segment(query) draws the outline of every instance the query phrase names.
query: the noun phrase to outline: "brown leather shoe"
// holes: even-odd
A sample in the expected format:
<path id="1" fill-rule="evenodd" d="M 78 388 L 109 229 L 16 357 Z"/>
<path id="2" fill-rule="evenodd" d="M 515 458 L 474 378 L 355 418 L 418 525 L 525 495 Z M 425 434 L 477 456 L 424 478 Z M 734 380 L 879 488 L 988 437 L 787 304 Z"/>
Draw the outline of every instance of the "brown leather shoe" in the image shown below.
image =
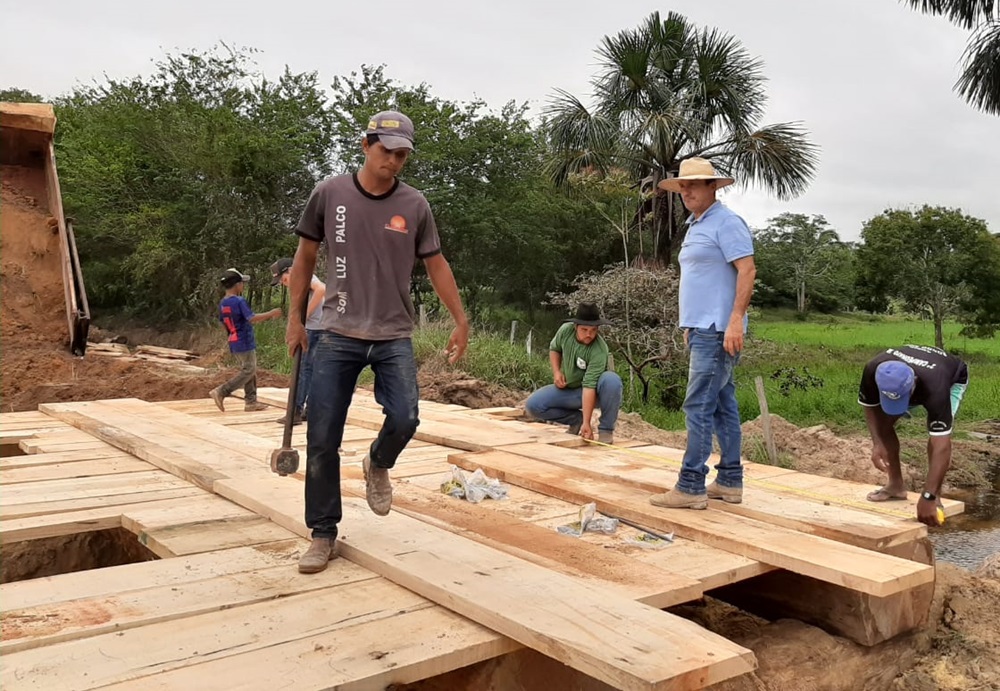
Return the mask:
<path id="1" fill-rule="evenodd" d="M 313 538 L 310 547 L 301 557 L 298 564 L 298 572 L 308 574 L 319 573 L 326 569 L 329 562 L 338 556 L 335 539 L 333 538 Z"/>
<path id="2" fill-rule="evenodd" d="M 296 426 L 302 424 L 305 418 L 302 412 L 297 410 L 292 413 L 292 426 Z M 276 420 L 277 423 L 283 426 L 287 423 L 288 417 L 287 412 L 286 415 Z"/>
<path id="3" fill-rule="evenodd" d="M 257 412 L 267 410 L 271 407 L 269 405 L 256 401 L 246 402 L 244 408 L 244 412 Z"/>
<path id="4" fill-rule="evenodd" d="M 220 390 L 217 388 L 210 391 L 209 395 L 216 405 L 220 410 L 220 411 L 225 412 L 224 403 L 224 397 Z"/>
<path id="5" fill-rule="evenodd" d="M 366 483 L 366 499 L 373 512 L 380 516 L 385 516 L 390 512 L 392 501 L 392 487 L 389 477 L 388 469 L 371 466 L 370 452 L 363 458 L 363 470 Z"/>
<path id="6" fill-rule="evenodd" d="M 733 488 L 718 484 L 718 481 L 714 481 L 705 488 L 709 499 L 721 499 L 727 503 L 738 504 L 742 502 L 743 491 L 742 488 Z"/>
<path id="7" fill-rule="evenodd" d="M 651 495 L 649 498 L 650 503 L 656 506 L 667 508 L 672 508 L 707 509 L 707 494 L 691 494 L 683 492 L 675 487 L 666 493 Z"/>
<path id="8" fill-rule="evenodd" d="M 613 445 L 614 441 L 613 432 L 606 430 L 598 430 L 598 441 L 604 444 Z"/>

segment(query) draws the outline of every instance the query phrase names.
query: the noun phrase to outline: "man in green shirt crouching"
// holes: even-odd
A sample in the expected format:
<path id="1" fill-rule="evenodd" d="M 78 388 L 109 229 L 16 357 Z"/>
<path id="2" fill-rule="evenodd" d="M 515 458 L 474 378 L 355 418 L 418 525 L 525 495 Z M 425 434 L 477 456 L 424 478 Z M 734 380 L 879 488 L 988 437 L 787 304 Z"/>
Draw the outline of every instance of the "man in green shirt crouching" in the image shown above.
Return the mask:
<path id="1" fill-rule="evenodd" d="M 585 439 L 594 440 L 591 421 L 594 408 L 600 408 L 601 414 L 598 430 L 598 442 L 612 444 L 614 430 L 622 400 L 623 386 L 621 378 L 613 371 L 608 370 L 609 352 L 607 344 L 598 332 L 600 326 L 609 323 L 601 319 L 599 308 L 594 303 L 581 303 L 577 309 L 576 316 L 561 326 L 550 343 L 550 359 L 554 383 L 535 391 L 525 403 L 526 412 L 535 419 L 567 425 L 569 434 L 578 434 Z"/>

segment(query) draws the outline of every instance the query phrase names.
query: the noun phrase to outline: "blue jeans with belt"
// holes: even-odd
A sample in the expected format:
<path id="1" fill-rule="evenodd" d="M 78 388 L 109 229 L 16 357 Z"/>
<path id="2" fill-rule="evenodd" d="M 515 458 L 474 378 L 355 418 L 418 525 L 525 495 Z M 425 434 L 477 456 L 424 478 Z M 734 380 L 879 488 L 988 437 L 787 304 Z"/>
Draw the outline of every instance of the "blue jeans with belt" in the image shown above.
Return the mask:
<path id="1" fill-rule="evenodd" d="M 715 329 L 689 329 L 688 344 L 690 355 L 687 391 L 683 407 L 686 416 L 687 444 L 677 486 L 680 491 L 690 494 L 705 494 L 707 463 L 713 448 L 713 432 L 719 441 L 721 460 L 716 467 L 718 484 L 733 488 L 741 488 L 743 483 L 743 469 L 740 462 L 741 432 L 739 413 L 735 391 L 734 370 L 740 355 L 731 356 L 723 349 L 724 333 Z"/>
<path id="2" fill-rule="evenodd" d="M 407 338 L 388 341 L 366 341 L 323 331 L 318 333 L 312 351 L 312 372 L 307 431 L 307 456 L 305 482 L 305 520 L 314 537 L 335 538 L 342 515 L 339 448 L 342 442 L 348 410 L 359 375 L 366 366 L 371 366 L 375 376 L 374 394 L 386 417 L 377 437 L 370 448 L 372 466 L 392 469 L 399 455 L 413 436 L 419 423 L 417 372 L 411 341 Z"/>

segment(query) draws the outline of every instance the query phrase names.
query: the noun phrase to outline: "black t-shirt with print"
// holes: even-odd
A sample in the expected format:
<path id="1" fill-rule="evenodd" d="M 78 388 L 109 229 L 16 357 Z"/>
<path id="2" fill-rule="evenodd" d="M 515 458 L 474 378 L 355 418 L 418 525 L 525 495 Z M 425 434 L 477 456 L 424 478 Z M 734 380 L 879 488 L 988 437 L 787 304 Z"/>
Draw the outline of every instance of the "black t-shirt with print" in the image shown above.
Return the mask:
<path id="1" fill-rule="evenodd" d="M 903 361 L 913 369 L 915 376 L 915 388 L 910 399 L 910 406 L 923 406 L 927 412 L 927 430 L 932 435 L 945 435 L 951 432 L 953 424 L 951 401 L 951 389 L 954 384 L 968 384 L 968 370 L 966 364 L 959 358 L 935 347 L 908 345 L 900 348 L 890 348 L 873 358 L 864 368 L 859 391 L 859 402 L 862 406 L 873 407 L 880 405 L 879 391 L 875 379 L 876 368 L 882 363 L 891 360 Z"/>

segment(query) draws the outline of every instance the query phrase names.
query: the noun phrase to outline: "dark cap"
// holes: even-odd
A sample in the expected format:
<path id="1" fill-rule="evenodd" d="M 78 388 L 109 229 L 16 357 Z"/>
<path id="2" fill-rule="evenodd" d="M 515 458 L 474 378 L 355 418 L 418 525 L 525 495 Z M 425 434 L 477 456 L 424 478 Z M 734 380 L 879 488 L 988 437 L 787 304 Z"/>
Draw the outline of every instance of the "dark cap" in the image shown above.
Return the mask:
<path id="1" fill-rule="evenodd" d="M 391 150 L 401 148 L 414 149 L 414 127 L 412 122 L 408 117 L 397 111 L 383 111 L 372 117 L 369 122 L 365 134 L 377 134 L 380 142 L 387 149 Z"/>
<path id="2" fill-rule="evenodd" d="M 230 268 L 225 271 L 220 280 L 221 284 L 226 288 L 229 288 L 241 282 L 246 282 L 250 280 L 250 276 L 245 274 L 234 268 Z"/>
<path id="3" fill-rule="evenodd" d="M 570 322 L 580 326 L 598 326 L 611 324 L 609 322 L 601 318 L 600 309 L 595 303 L 580 303 L 577 308 L 575 317 L 564 321 Z"/>
<path id="4" fill-rule="evenodd" d="M 276 286 L 280 281 L 282 275 L 291 269 L 293 262 L 292 258 L 286 258 L 281 258 L 270 265 L 270 269 L 272 276 L 271 286 Z"/>

